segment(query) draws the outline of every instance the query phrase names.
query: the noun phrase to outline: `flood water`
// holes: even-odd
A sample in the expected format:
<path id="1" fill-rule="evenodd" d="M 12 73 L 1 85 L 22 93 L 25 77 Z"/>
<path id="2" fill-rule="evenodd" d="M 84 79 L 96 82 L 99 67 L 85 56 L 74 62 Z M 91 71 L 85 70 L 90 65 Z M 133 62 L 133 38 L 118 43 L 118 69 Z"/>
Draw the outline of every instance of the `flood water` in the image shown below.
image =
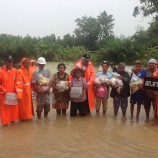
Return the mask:
<path id="1" fill-rule="evenodd" d="M 56 112 L 52 108 L 48 118 L 42 118 L 42 120 L 38 120 L 36 116 L 34 117 L 32 121 L 24 121 L 16 122 L 7 126 L 0 126 L 0 158 L 59 158 L 138 158 L 158 158 L 158 124 L 151 120 L 149 122 L 145 122 L 145 115 L 143 105 L 142 107 L 139 121 L 135 121 L 135 117 L 132 121 L 130 118 L 129 106 L 127 112 L 127 116 L 124 120 L 121 114 L 121 110 L 119 110 L 119 114 L 117 118 L 114 118 L 113 113 L 112 99 L 109 99 L 108 106 L 107 114 L 103 115 L 101 110 L 99 115 L 96 115 L 95 111 L 90 115 L 83 118 L 79 117 L 71 118 L 69 116 L 69 108 L 66 116 L 56 116 Z M 56 72 L 57 63 L 53 63 L 48 65 L 52 72 Z M 67 68 L 66 72 L 70 72 L 73 65 L 66 63 Z M 150 115 L 152 120 L 153 116 L 153 111 L 151 111 Z"/>

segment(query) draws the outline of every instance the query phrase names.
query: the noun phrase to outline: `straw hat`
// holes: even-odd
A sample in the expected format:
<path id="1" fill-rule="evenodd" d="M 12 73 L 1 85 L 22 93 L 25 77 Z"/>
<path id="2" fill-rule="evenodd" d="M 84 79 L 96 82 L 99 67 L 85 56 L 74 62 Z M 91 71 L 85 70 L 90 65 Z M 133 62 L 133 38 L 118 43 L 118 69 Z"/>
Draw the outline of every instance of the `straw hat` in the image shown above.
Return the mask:
<path id="1" fill-rule="evenodd" d="M 74 68 L 71 72 L 71 74 L 74 78 L 75 75 L 75 73 L 78 69 L 81 73 L 82 78 L 85 74 L 85 71 L 82 69 L 78 67 L 76 68 Z"/>

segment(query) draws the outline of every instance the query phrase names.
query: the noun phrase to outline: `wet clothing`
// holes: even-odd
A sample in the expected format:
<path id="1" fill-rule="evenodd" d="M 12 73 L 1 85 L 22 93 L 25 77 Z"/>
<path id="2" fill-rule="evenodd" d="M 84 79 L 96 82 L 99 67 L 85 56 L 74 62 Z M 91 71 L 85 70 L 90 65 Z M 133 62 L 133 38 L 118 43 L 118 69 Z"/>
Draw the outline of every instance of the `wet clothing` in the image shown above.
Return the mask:
<path id="1" fill-rule="evenodd" d="M 121 106 L 122 111 L 125 111 L 125 113 L 128 106 L 128 98 L 124 98 L 116 97 L 113 99 L 113 103 L 114 111 L 118 111 L 119 107 Z"/>
<path id="2" fill-rule="evenodd" d="M 69 89 L 63 92 L 58 92 L 53 89 L 54 94 L 56 101 L 56 102 L 57 103 L 53 104 L 53 108 L 58 109 L 66 109 L 68 108 L 69 100 L 70 100 Z M 59 77 L 59 72 L 55 73 L 53 76 L 52 82 L 55 86 L 59 81 L 69 81 L 69 75 L 66 73 L 64 73 L 64 77 L 62 78 Z"/>
<path id="3" fill-rule="evenodd" d="M 37 92 L 36 97 L 37 107 L 36 111 L 37 113 L 40 112 L 40 114 L 43 110 L 44 108 L 44 112 L 48 113 L 50 110 L 50 97 L 49 93 L 47 94 L 38 94 Z"/>
<path id="4" fill-rule="evenodd" d="M 87 105 L 86 101 L 80 102 L 75 102 L 71 101 L 70 115 L 71 117 L 76 116 L 77 116 L 77 111 L 79 111 L 79 115 L 82 116 L 86 116 L 87 112 L 86 114 L 86 103 Z"/>
<path id="5" fill-rule="evenodd" d="M 10 122 L 19 120 L 19 111 L 18 104 L 16 105 L 7 105 L 3 102 L 5 102 L 5 93 L 8 92 L 15 93 L 19 90 L 15 88 L 17 87 L 16 86 L 17 70 L 15 68 L 11 68 L 11 70 L 9 70 L 4 66 L 0 71 L 0 113 L 1 121 L 2 125 L 10 123 Z"/>
<path id="6" fill-rule="evenodd" d="M 23 62 L 27 59 L 23 58 L 21 64 L 21 69 L 18 70 L 17 82 L 17 86 L 19 90 L 20 90 L 22 91 L 18 91 L 17 94 L 18 99 L 20 99 L 19 104 L 19 116 L 20 120 L 27 120 L 32 118 L 34 113 L 33 110 L 33 106 L 31 90 L 31 88 L 32 72 L 30 68 L 28 69 L 27 69 L 23 66 Z"/>
<path id="7" fill-rule="evenodd" d="M 136 92 L 131 94 L 130 101 L 131 104 L 135 104 L 139 105 L 143 104 L 144 106 L 145 98 L 144 90 L 139 90 L 137 91 Z"/>

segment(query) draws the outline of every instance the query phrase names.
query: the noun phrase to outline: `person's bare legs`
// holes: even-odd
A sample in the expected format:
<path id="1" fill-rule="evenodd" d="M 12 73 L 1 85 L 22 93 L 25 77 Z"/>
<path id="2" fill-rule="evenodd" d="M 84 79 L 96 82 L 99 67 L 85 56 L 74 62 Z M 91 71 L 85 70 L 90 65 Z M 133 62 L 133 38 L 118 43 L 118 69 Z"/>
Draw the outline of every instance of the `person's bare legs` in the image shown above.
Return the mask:
<path id="1" fill-rule="evenodd" d="M 101 98 L 100 97 L 96 97 L 96 113 L 99 113 L 100 109 L 101 102 Z"/>
<path id="2" fill-rule="evenodd" d="M 134 104 L 131 104 L 130 109 L 131 115 L 131 119 L 133 119 L 134 106 Z"/>
<path id="3" fill-rule="evenodd" d="M 136 118 L 138 121 L 140 112 L 141 109 L 141 105 L 137 105 L 137 111 Z"/>
<path id="4" fill-rule="evenodd" d="M 105 98 L 102 98 L 102 102 L 103 114 L 106 114 L 107 106 L 107 98 L 103 97 Z"/>

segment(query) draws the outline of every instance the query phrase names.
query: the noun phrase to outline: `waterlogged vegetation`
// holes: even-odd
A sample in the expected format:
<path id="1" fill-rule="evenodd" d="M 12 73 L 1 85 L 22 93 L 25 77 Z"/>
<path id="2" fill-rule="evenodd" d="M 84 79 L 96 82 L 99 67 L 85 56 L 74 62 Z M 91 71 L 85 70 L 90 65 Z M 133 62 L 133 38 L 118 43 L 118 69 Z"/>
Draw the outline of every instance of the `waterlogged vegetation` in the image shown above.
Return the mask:
<path id="1" fill-rule="evenodd" d="M 141 27 L 139 27 L 134 35 L 130 37 L 126 37 L 122 36 L 120 37 L 116 37 L 113 32 L 113 28 L 115 23 L 115 20 L 112 15 L 109 15 L 104 11 L 96 17 L 87 17 L 86 15 L 81 18 L 76 18 L 76 27 L 74 31 L 73 35 L 68 34 L 64 35 L 62 39 L 60 37 L 56 37 L 54 33 L 49 36 L 43 37 L 32 37 L 28 35 L 24 37 L 20 36 L 16 36 L 5 34 L 0 34 L 0 57 L 1 63 L 7 54 L 14 54 L 15 62 L 19 62 L 22 57 L 27 57 L 35 59 L 41 56 L 45 57 L 47 61 L 74 61 L 81 57 L 83 53 L 87 52 L 91 53 L 91 57 L 94 63 L 98 64 L 104 60 L 115 62 L 116 64 L 120 62 L 124 62 L 128 64 L 133 64 L 134 60 L 141 59 L 145 64 L 149 58 L 158 58 L 158 19 L 157 15 L 158 11 L 158 5 L 157 1 L 142 1 L 140 0 L 141 4 L 140 6 L 136 6 L 133 13 L 134 17 L 143 12 L 142 16 L 146 16 L 154 13 L 155 17 L 147 30 L 145 30 Z M 150 9 L 148 6 L 150 3 Z"/>

